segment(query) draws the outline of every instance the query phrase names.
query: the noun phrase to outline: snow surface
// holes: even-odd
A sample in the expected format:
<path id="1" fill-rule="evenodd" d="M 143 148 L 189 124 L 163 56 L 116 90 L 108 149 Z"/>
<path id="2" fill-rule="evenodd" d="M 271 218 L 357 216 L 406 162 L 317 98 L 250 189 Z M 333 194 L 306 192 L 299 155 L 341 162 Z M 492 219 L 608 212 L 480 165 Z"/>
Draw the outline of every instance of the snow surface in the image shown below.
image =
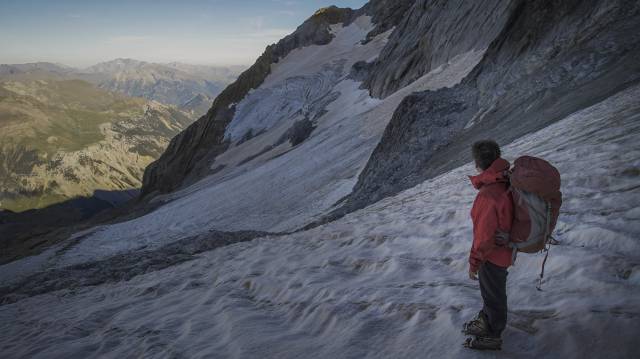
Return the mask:
<path id="1" fill-rule="evenodd" d="M 509 320 L 502 353 L 478 353 L 462 348 L 461 324 L 476 313 L 481 303 L 477 283 L 467 279 L 467 261 L 471 238 L 470 209 L 475 193 L 466 176 L 474 172 L 471 163 L 327 224 L 304 232 L 278 237 L 265 237 L 203 253 L 197 259 L 124 282 L 49 293 L 0 306 L 0 348 L 7 357 L 55 358 L 94 357 L 321 358 L 626 358 L 637 357 L 640 309 L 640 189 L 638 185 L 640 162 L 640 87 L 634 87 L 504 147 L 507 159 L 526 154 L 544 157 L 561 169 L 564 199 L 556 235 L 561 244 L 552 248 L 543 293 L 534 289 L 542 255 L 520 255 L 508 278 Z"/>
<path id="2" fill-rule="evenodd" d="M 211 167 L 226 166 L 223 170 L 189 187 L 159 199 L 168 202 L 153 212 L 131 221 L 96 228 L 89 233 L 76 234 L 71 240 L 77 242 L 62 255 L 35 261 L 47 265 L 29 267 L 34 270 L 18 272 L 22 277 L 44 267 L 62 267 L 94 260 L 142 248 L 149 250 L 214 229 L 227 231 L 250 230 L 281 232 L 297 229 L 327 213 L 335 202 L 350 193 L 398 105 L 411 92 L 452 86 L 460 82 L 482 58 L 484 51 L 472 51 L 458 56 L 383 100 L 371 98 L 366 90 L 359 89 L 360 84 L 346 77 L 354 62 L 375 57 L 381 50 L 391 30 L 365 45 L 359 44 L 371 28 L 370 19 L 363 17 L 347 27 L 334 26 L 335 38 L 329 45 L 307 47 L 295 50 L 273 67 L 273 71 L 263 85 L 238 104 L 239 113 L 245 113 L 243 108 L 248 107 L 253 123 L 260 123 L 269 131 L 229 150 L 217 158 Z M 311 113 L 323 112 L 316 122 L 317 127 L 307 140 L 294 148 L 287 142 L 245 163 L 245 159 L 261 152 L 263 148 L 274 143 L 294 121 L 301 118 L 299 108 L 310 109 Z M 0 282 L 20 279 L 10 264 L 0 276 Z M 335 94 L 335 99 L 318 109 L 313 108 L 324 93 L 328 96 Z M 274 103 L 290 105 L 293 109 L 277 111 L 280 116 L 270 116 L 274 111 Z M 243 133 L 242 119 L 234 120 L 229 128 L 242 128 L 237 133 Z M 279 101 L 281 94 L 287 94 L 287 101 Z M 317 85 L 319 77 L 326 80 L 322 86 Z M 297 85 L 293 91 L 286 88 L 291 84 Z"/>

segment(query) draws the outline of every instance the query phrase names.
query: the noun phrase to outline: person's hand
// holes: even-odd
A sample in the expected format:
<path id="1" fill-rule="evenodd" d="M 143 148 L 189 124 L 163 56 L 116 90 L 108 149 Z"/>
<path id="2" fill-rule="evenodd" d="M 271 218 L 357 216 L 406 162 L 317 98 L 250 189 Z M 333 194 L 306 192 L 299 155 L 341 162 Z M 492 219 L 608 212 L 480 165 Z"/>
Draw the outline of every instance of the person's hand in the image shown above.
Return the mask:
<path id="1" fill-rule="evenodd" d="M 469 278 L 472 280 L 477 281 L 478 279 L 477 274 L 478 276 L 478 270 L 474 271 L 470 269 L 469 270 Z"/>

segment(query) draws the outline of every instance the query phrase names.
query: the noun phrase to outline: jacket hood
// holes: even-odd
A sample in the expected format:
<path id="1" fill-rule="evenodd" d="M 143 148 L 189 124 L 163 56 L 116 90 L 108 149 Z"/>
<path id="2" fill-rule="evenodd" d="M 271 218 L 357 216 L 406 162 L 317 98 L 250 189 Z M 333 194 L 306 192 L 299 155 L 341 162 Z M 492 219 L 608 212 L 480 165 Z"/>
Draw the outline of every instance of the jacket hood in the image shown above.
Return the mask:
<path id="1" fill-rule="evenodd" d="M 491 166 L 478 175 L 469 177 L 473 185 L 476 189 L 480 189 L 484 185 L 501 182 L 508 182 L 505 172 L 509 170 L 511 164 L 506 160 L 502 158 L 497 158 L 491 165 Z"/>

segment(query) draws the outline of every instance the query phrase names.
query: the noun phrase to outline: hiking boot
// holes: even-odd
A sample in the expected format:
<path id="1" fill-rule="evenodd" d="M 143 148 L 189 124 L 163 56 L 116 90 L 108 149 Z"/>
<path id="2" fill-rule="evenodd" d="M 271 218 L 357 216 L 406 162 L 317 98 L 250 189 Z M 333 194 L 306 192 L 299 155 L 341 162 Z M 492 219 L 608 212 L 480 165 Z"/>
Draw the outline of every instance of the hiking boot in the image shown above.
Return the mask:
<path id="1" fill-rule="evenodd" d="M 502 339 L 498 337 L 489 337 L 477 336 L 474 338 L 468 338 L 463 345 L 467 348 L 478 350 L 501 350 L 502 343 Z"/>
<path id="2" fill-rule="evenodd" d="M 490 331 L 488 323 L 485 317 L 481 311 L 476 318 L 468 322 L 464 323 L 462 332 L 466 335 L 486 337 L 490 336 Z"/>

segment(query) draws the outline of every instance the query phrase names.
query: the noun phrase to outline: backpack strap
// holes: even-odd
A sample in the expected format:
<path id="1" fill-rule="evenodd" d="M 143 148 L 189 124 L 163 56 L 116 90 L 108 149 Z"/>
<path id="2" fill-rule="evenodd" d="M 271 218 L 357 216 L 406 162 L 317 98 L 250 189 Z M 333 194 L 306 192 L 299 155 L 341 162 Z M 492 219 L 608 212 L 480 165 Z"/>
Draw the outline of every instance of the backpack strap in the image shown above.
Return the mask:
<path id="1" fill-rule="evenodd" d="M 496 235 L 496 243 L 500 245 L 507 246 L 505 247 L 511 248 L 512 252 L 511 264 L 515 266 L 515 263 L 519 247 L 518 248 L 517 243 L 512 242 L 510 239 L 510 234 L 505 232 L 498 231 Z"/>
<path id="2" fill-rule="evenodd" d="M 551 213 L 551 206 L 549 202 L 546 202 L 547 212 L 547 224 L 545 234 L 545 246 L 544 250 L 546 253 L 541 267 L 541 271 L 536 288 L 538 291 L 542 291 L 542 281 L 543 283 L 545 265 L 549 255 L 549 251 L 551 246 L 551 237 L 549 232 Z"/>
<path id="3" fill-rule="evenodd" d="M 540 277 L 539 275 L 538 284 L 536 285 L 536 289 L 539 291 L 542 291 L 542 286 L 544 275 L 545 265 L 549 255 L 550 244 L 549 246 L 544 249 L 544 250 L 546 253 L 544 259 L 542 263 Z"/>

